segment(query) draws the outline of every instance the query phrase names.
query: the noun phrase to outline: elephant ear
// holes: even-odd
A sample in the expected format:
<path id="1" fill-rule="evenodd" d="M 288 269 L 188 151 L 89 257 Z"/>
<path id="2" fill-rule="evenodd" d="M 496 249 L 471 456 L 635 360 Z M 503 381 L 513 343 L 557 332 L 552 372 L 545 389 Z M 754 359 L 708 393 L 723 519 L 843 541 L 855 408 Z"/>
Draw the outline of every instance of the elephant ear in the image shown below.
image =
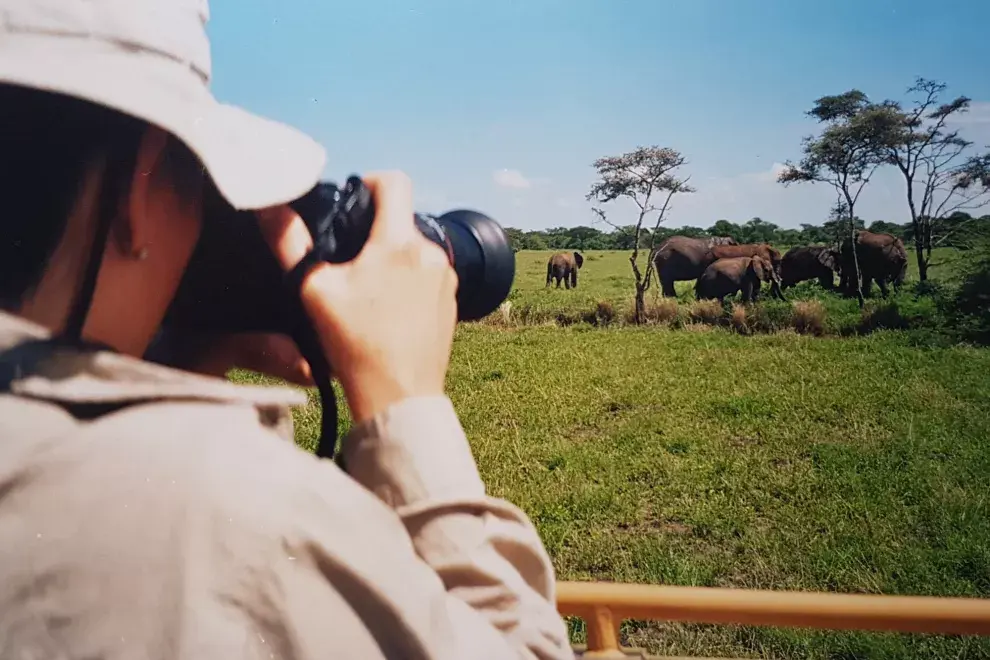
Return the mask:
<path id="1" fill-rule="evenodd" d="M 823 248 L 817 251 L 817 260 L 823 265 L 833 271 L 838 271 L 838 253 L 835 249 Z"/>
<path id="2" fill-rule="evenodd" d="M 763 260 L 757 257 L 751 257 L 749 266 L 746 270 L 756 276 L 758 280 L 763 281 L 767 279 L 764 270 Z"/>
<path id="3" fill-rule="evenodd" d="M 575 251 L 573 254 L 576 263 L 578 268 L 581 268 L 583 265 L 583 257 L 579 252 Z"/>

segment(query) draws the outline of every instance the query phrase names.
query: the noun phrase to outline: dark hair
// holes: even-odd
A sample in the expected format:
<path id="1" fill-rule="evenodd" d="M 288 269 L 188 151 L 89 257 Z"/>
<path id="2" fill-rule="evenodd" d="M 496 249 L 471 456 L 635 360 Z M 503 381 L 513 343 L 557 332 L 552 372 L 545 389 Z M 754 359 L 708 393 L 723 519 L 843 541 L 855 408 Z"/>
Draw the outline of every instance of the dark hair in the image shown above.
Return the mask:
<path id="1" fill-rule="evenodd" d="M 0 84 L 0 229 L 0 309 L 15 311 L 37 285 L 64 233 L 68 217 L 77 199 L 86 169 L 95 157 L 104 154 L 115 161 L 107 176 L 130 178 L 146 123 L 129 115 L 73 97 L 14 85 Z M 196 162 L 194 156 L 177 140 L 172 140 L 173 152 L 180 151 L 184 162 Z M 111 183 L 117 190 L 128 191 L 129 179 Z"/>

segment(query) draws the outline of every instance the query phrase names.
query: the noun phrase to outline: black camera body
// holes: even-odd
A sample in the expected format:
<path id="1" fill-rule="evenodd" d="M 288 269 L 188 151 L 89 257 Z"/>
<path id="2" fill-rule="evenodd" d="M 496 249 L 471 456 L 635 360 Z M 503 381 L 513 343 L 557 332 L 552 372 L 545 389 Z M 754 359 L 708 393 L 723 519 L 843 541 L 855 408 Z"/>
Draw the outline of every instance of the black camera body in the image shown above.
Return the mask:
<path id="1" fill-rule="evenodd" d="M 192 338 L 243 332 L 280 333 L 292 337 L 311 366 L 323 407 L 322 437 L 316 454 L 332 458 L 336 426 L 336 402 L 330 382 L 331 366 L 326 364 L 321 347 L 298 297 L 299 269 L 286 274 L 264 239 L 253 211 L 236 211 L 212 188 L 206 198 L 202 234 L 158 335 L 145 357 L 149 360 L 179 366 L 174 359 L 176 343 Z M 414 224 L 425 237 L 443 248 L 458 276 L 457 304 L 459 321 L 477 320 L 493 312 L 507 297 L 515 275 L 515 257 L 505 232 L 497 222 L 478 212 L 455 209 L 438 217 L 419 213 L 414 214 Z M 370 192 L 358 177 L 350 176 L 342 189 L 331 182 L 319 182 L 311 191 L 291 204 L 308 228 L 315 244 L 302 267 L 317 260 L 341 264 L 357 257 L 369 236 L 375 212 Z"/>

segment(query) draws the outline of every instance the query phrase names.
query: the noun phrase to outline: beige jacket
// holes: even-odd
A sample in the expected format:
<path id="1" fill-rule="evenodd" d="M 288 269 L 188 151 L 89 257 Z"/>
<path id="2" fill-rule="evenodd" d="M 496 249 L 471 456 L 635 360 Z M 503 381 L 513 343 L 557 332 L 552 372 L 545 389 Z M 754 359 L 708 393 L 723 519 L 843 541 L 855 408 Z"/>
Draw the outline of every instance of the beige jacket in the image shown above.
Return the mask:
<path id="1" fill-rule="evenodd" d="M 514 505 L 487 496 L 456 413 L 447 397 L 406 400 L 348 434 L 342 444 L 350 474 L 294 446 L 289 406 L 306 403 L 305 395 L 296 389 L 241 386 L 109 353 L 61 355 L 34 376 L 15 381 L 12 394 L 0 394 L 0 658 L 166 659 L 372 659 L 573 658 L 565 625 L 555 608 L 554 571 L 531 521 Z M 0 312 L 0 350 L 43 333 L 40 327 Z M 88 405 L 132 404 L 94 419 L 86 419 Z M 70 415 L 65 404 L 86 404 Z"/>

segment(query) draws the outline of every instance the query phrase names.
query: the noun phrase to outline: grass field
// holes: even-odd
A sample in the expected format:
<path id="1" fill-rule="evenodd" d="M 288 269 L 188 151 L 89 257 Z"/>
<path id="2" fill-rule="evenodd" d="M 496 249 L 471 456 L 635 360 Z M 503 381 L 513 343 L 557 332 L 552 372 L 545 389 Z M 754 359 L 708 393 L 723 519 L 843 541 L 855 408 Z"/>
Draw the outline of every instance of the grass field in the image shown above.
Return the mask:
<path id="1" fill-rule="evenodd" d="M 812 337 L 789 331 L 745 336 L 726 328 L 692 323 L 683 328 L 477 324 L 457 328 L 448 387 L 491 493 L 517 503 L 533 518 L 550 552 L 560 579 L 900 594 L 990 597 L 990 446 L 990 350 L 959 346 L 920 346 L 903 333 L 883 330 L 857 337 Z M 990 658 L 990 641 L 984 638 L 830 632 L 742 627 L 628 622 L 623 629 L 626 642 L 666 654 L 785 658 Z M 573 308 L 591 306 L 604 298 L 624 306 L 630 299 L 631 281 L 626 253 L 590 253 L 576 291 L 543 290 L 547 253 L 519 253 L 514 306 Z M 317 433 L 315 407 L 296 411 L 298 443 L 309 448 Z M 934 277 L 951 277 L 955 254 L 939 255 Z M 583 631 L 572 621 L 574 642 L 583 641 Z M 692 283 L 677 286 L 686 300 Z M 830 311 L 850 301 L 827 301 Z"/>

